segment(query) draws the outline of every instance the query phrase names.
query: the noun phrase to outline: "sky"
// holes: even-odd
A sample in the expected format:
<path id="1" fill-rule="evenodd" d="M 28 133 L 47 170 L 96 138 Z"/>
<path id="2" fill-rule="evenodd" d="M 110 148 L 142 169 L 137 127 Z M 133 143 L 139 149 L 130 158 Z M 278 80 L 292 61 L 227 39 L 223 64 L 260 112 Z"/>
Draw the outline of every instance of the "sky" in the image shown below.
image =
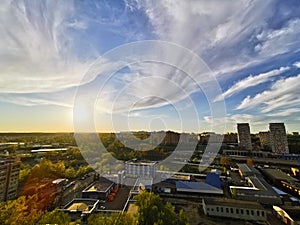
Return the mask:
<path id="1" fill-rule="evenodd" d="M 123 0 L 75 1 L 2 0 L 0 7 L 0 132 L 70 132 L 78 130 L 87 131 L 91 128 L 101 132 L 114 132 L 130 130 L 172 130 L 180 132 L 195 132 L 214 131 L 220 133 L 227 132 L 236 132 L 236 123 L 250 123 L 252 133 L 268 130 L 268 124 L 272 122 L 285 122 L 287 132 L 300 131 L 300 4 L 298 0 L 239 0 L 218 1 L 194 0 Z M 85 127 L 77 126 L 76 123 L 92 125 Z"/>

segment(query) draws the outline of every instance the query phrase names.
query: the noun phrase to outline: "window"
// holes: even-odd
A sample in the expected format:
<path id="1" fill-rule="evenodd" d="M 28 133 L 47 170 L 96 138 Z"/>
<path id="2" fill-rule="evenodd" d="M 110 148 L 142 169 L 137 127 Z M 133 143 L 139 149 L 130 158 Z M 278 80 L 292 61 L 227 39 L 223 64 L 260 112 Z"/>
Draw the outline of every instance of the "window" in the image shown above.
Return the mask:
<path id="1" fill-rule="evenodd" d="M 220 209 L 223 214 L 223 207 L 220 208 Z"/>
<path id="2" fill-rule="evenodd" d="M 219 212 L 219 207 L 216 207 L 216 211 Z"/>
<path id="3" fill-rule="evenodd" d="M 248 216 L 249 214 L 249 210 L 247 208 L 246 213 Z"/>
<path id="4" fill-rule="evenodd" d="M 233 215 L 233 208 L 231 208 L 230 211 Z"/>
<path id="5" fill-rule="evenodd" d="M 264 217 L 265 216 L 264 211 L 261 211 L 261 215 Z"/>
<path id="6" fill-rule="evenodd" d="M 239 214 L 239 209 L 237 207 L 236 212 L 236 214 Z"/>
<path id="7" fill-rule="evenodd" d="M 241 214 L 244 214 L 244 210 L 242 208 L 241 210 Z"/>
<path id="8" fill-rule="evenodd" d="M 256 213 L 257 211 L 257 216 L 260 216 L 260 213 L 257 209 Z"/>
<path id="9" fill-rule="evenodd" d="M 226 208 L 226 213 L 229 213 L 229 208 Z"/>
<path id="10" fill-rule="evenodd" d="M 251 211 L 251 215 L 253 216 L 254 215 L 254 211 L 252 209 Z"/>

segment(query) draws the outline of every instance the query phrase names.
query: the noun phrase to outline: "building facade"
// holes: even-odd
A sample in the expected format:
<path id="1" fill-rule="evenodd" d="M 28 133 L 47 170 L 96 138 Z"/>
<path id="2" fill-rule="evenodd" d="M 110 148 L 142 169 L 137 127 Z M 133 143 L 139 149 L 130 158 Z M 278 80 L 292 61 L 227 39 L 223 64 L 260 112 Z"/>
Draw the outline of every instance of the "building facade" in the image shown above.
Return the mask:
<path id="1" fill-rule="evenodd" d="M 271 123 L 269 124 L 270 136 L 272 152 L 280 154 L 283 153 L 289 153 L 286 131 L 284 123 Z"/>
<path id="2" fill-rule="evenodd" d="M 263 132 L 259 132 L 259 136 L 260 144 L 262 149 L 267 150 L 271 149 L 271 140 L 270 133 L 269 131 L 265 131 Z"/>
<path id="3" fill-rule="evenodd" d="M 10 159 L 6 160 L 0 161 L 0 201 L 5 201 L 15 199 L 17 196 L 18 180 L 21 162 L 19 160 L 15 159 Z"/>
<path id="4" fill-rule="evenodd" d="M 251 151 L 252 149 L 251 136 L 250 131 L 250 127 L 248 123 L 239 123 L 237 124 L 238 136 L 238 142 L 241 149 Z"/>
<path id="5" fill-rule="evenodd" d="M 129 177 L 144 178 L 154 178 L 156 173 L 156 170 L 157 162 L 147 161 L 130 160 L 130 161 L 125 162 L 125 176 Z"/>
<path id="6" fill-rule="evenodd" d="M 208 216 L 213 216 L 229 218 L 248 220 L 255 221 L 267 221 L 267 211 L 258 203 L 250 201 L 242 201 L 231 199 L 218 199 L 208 198 L 206 199 L 202 199 L 202 203 L 204 214 Z"/>

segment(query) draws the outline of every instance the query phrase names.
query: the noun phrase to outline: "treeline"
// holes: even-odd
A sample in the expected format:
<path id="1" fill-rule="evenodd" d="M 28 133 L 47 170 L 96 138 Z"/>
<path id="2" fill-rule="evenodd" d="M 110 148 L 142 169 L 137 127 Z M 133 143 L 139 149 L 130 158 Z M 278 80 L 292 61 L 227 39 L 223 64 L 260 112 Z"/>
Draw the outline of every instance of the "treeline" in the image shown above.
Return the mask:
<path id="1" fill-rule="evenodd" d="M 135 197 L 135 205 L 137 209 L 135 213 L 126 213 L 118 214 L 120 213 L 106 214 L 94 214 L 89 217 L 87 221 L 88 225 L 134 225 L 132 224 L 141 225 L 166 225 L 164 224 L 173 225 L 186 225 L 188 224 L 186 216 L 182 210 L 176 213 L 174 208 L 169 202 L 165 202 L 157 195 L 153 193 L 143 192 Z M 68 214 L 57 209 L 50 211 L 41 210 L 37 204 L 38 199 L 35 194 L 32 196 L 22 196 L 15 200 L 0 203 L 0 224 L 7 225 L 18 225 L 55 224 L 66 225 L 79 224 L 81 221 L 73 221 L 72 223 Z"/>

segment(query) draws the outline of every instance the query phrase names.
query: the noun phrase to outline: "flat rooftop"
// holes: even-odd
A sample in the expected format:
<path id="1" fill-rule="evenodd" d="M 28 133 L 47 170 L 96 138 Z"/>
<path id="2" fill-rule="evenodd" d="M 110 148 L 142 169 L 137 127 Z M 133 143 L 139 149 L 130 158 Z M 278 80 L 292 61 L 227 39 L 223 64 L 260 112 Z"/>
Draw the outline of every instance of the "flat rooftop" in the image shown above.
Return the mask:
<path id="1" fill-rule="evenodd" d="M 81 198 L 77 199 L 74 199 L 70 202 L 66 204 L 63 208 L 63 210 L 72 211 L 79 211 L 88 212 L 93 209 L 95 208 L 99 201 L 100 200 L 94 199 Z"/>
<path id="2" fill-rule="evenodd" d="M 265 181 L 256 177 L 253 176 L 248 178 L 255 188 L 256 188 L 260 190 L 267 190 L 267 187 L 265 186 L 268 186 Z"/>
<path id="3" fill-rule="evenodd" d="M 126 161 L 125 164 L 140 165 L 145 165 L 152 166 L 158 163 L 156 162 L 158 161 L 154 161 L 140 160 L 128 160 L 130 161 Z"/>
<path id="4" fill-rule="evenodd" d="M 269 169 L 264 169 L 262 170 L 264 174 L 265 173 L 267 176 L 277 179 L 284 180 L 292 182 L 298 182 L 298 180 L 297 179 L 292 177 L 288 175 L 282 171 L 278 169 L 267 168 Z"/>
<path id="5" fill-rule="evenodd" d="M 205 203 L 211 205 L 225 206 L 234 207 L 241 207 L 257 209 L 264 209 L 259 203 L 251 201 L 246 201 L 234 199 L 224 198 L 204 198 Z"/>
<path id="6" fill-rule="evenodd" d="M 242 172 L 243 176 L 256 175 L 261 175 L 259 171 L 252 166 L 250 166 L 246 164 L 237 164 L 239 168 L 240 171 Z"/>
<path id="7" fill-rule="evenodd" d="M 87 206 L 85 203 L 74 203 L 68 207 L 67 210 L 72 211 L 83 211 L 88 212 L 89 210 L 88 204 Z"/>
<path id="8" fill-rule="evenodd" d="M 113 182 L 106 179 L 102 179 L 98 181 L 96 181 L 83 190 L 83 192 L 106 192 L 113 184 Z"/>

